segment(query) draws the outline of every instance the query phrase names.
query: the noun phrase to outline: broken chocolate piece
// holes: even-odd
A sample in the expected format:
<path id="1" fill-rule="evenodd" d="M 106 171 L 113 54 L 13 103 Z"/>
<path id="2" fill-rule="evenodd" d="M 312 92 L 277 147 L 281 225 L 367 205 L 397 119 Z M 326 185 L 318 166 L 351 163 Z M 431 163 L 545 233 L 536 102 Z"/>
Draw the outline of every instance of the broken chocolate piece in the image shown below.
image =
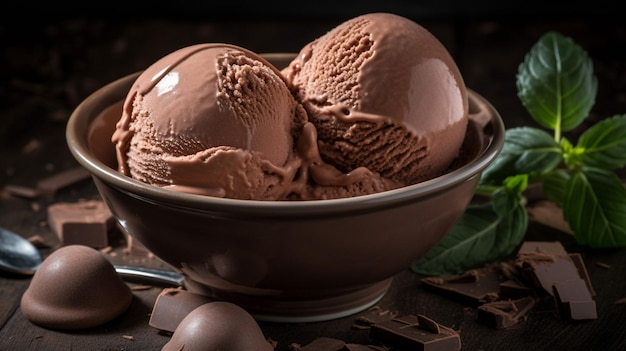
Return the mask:
<path id="1" fill-rule="evenodd" d="M 570 320 L 581 320 L 596 319 L 597 317 L 596 305 L 590 293 L 584 280 L 582 279 L 574 279 L 556 283 L 553 287 L 554 295 L 559 313 L 563 317 Z"/>
<path id="2" fill-rule="evenodd" d="M 4 187 L 4 191 L 13 196 L 20 197 L 28 199 L 33 199 L 39 196 L 39 191 L 36 189 L 24 186 L 9 184 Z"/>
<path id="3" fill-rule="evenodd" d="M 363 329 L 367 328 L 373 324 L 382 322 L 390 320 L 397 316 L 397 311 L 383 310 L 378 306 L 374 306 L 365 311 L 364 314 L 357 316 L 353 325 L 353 327 Z"/>
<path id="4" fill-rule="evenodd" d="M 592 297 L 597 295 L 593 287 L 584 262 L 581 254 L 577 253 L 572 253 L 568 255 L 578 270 L 580 276 L 585 282 L 590 293 Z"/>
<path id="5" fill-rule="evenodd" d="M 569 254 L 559 241 L 524 241 L 518 250 L 518 255 L 529 254 L 544 254 L 558 256 L 565 256 Z"/>
<path id="6" fill-rule="evenodd" d="M 49 196 L 54 195 L 57 191 L 86 179 L 89 179 L 90 174 L 84 167 L 75 167 L 61 172 L 41 180 L 37 184 L 37 189 L 40 194 Z"/>
<path id="7" fill-rule="evenodd" d="M 85 202 L 69 203 L 59 203 L 53 204 L 48 207 L 48 223 L 59 239 L 62 245 L 69 245 L 76 244 L 88 246 L 94 248 L 102 248 L 109 245 L 109 232 L 114 226 L 115 221 L 110 211 L 103 201 L 99 200 L 94 200 Z"/>
<path id="8" fill-rule="evenodd" d="M 461 349 L 461 342 L 459 334 L 450 328 L 437 323 L 425 316 L 421 315 L 416 316 L 408 315 L 409 316 L 398 317 L 386 322 L 374 324 L 370 329 L 370 338 L 379 342 L 387 346 L 409 350 L 424 350 L 429 351 L 444 350 L 448 351 Z M 436 324 L 436 328 L 432 326 Z"/>
<path id="9" fill-rule="evenodd" d="M 518 264 L 521 270 L 524 275 L 534 287 L 539 288 L 544 292 L 550 295 L 553 295 L 552 285 L 565 280 L 580 279 L 580 275 L 576 266 L 568 255 L 563 256 L 559 255 L 551 255 L 540 253 L 538 254 L 524 254 L 518 256 Z"/>
<path id="10" fill-rule="evenodd" d="M 477 315 L 480 322 L 497 329 L 502 329 L 507 328 L 516 324 L 525 317 L 535 304 L 535 299 L 529 296 L 515 300 L 504 300 L 487 303 L 479 306 Z"/>
<path id="11" fill-rule="evenodd" d="M 192 311 L 196 308 L 206 303 L 214 301 L 214 300 L 206 296 L 194 293 L 177 288 L 165 288 L 157 297 L 149 321 L 149 325 L 157 329 L 173 333 L 182 320 Z"/>
<path id="12" fill-rule="evenodd" d="M 421 279 L 422 284 L 429 288 L 437 291 L 440 293 L 457 299 L 464 303 L 477 306 L 487 302 L 498 300 L 498 296 L 500 288 L 500 280 L 498 270 L 492 266 L 471 270 L 463 274 L 444 277 L 427 277 Z"/>
<path id="13" fill-rule="evenodd" d="M 526 286 L 514 280 L 510 279 L 500 283 L 499 296 L 501 300 L 515 300 L 519 299 L 533 295 L 533 290 Z"/>

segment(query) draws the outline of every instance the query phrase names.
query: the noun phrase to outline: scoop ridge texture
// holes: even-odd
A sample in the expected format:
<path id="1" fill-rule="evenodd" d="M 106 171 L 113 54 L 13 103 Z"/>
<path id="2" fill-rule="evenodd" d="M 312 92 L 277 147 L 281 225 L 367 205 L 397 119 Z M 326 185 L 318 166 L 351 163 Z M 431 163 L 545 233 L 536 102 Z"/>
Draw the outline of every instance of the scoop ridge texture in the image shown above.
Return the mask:
<path id="1" fill-rule="evenodd" d="M 467 94 L 460 72 L 445 47 L 428 31 L 411 20 L 389 13 L 373 13 L 356 17 L 343 23 L 304 47 L 289 67 L 283 70 L 309 114 L 309 120 L 318 128 L 320 152 L 324 160 L 344 171 L 363 166 L 395 181 L 411 184 L 442 174 L 457 155 L 465 135 L 468 109 Z"/>

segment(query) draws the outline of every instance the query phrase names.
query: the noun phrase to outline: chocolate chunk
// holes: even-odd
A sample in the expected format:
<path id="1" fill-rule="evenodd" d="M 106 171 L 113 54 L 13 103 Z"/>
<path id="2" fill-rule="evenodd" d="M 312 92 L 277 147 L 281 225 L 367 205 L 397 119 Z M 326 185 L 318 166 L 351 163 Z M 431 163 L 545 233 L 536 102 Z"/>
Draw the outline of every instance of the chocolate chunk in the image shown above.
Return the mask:
<path id="1" fill-rule="evenodd" d="M 594 300 L 588 301 L 571 301 L 564 305 L 568 317 L 572 320 L 590 320 L 597 319 L 597 311 L 596 304 Z"/>
<path id="2" fill-rule="evenodd" d="M 206 303 L 214 301 L 214 300 L 206 296 L 194 293 L 184 290 L 176 288 L 165 288 L 157 297 L 149 321 L 149 325 L 157 329 L 173 333 L 182 320 L 192 311 L 196 308 Z"/>
<path id="3" fill-rule="evenodd" d="M 503 300 L 514 300 L 523 298 L 529 296 L 533 296 L 533 290 L 525 285 L 522 284 L 514 280 L 510 279 L 500 283 L 499 297 Z"/>
<path id="4" fill-rule="evenodd" d="M 421 279 L 422 284 L 429 288 L 456 299 L 461 302 L 476 306 L 480 305 L 486 302 L 494 301 L 498 300 L 498 295 L 500 288 L 500 280 L 498 270 L 492 266 L 471 270 L 463 274 L 444 277 L 427 277 Z"/>
<path id="5" fill-rule="evenodd" d="M 524 241 L 518 250 L 518 255 L 526 254 L 541 253 L 550 255 L 559 256 L 564 256 L 568 255 L 568 253 L 559 241 Z"/>
<path id="6" fill-rule="evenodd" d="M 478 307 L 477 314 L 479 321 L 487 325 L 497 329 L 502 329 L 507 328 L 516 324 L 525 317 L 535 304 L 535 298 L 528 296 L 523 298 L 515 300 L 505 300 L 492 302 L 484 304 Z"/>
<path id="7" fill-rule="evenodd" d="M 372 325 L 370 329 L 370 338 L 390 347 L 411 350 L 424 350 L 429 351 L 444 350 L 448 351 L 461 349 L 461 342 L 459 334 L 451 328 L 442 325 L 423 315 L 397 317 L 389 321 Z"/>
<path id="8" fill-rule="evenodd" d="M 533 286 L 540 289 L 549 295 L 553 295 L 552 285 L 565 280 L 580 279 L 580 275 L 577 267 L 568 255 L 562 256 L 557 254 L 557 256 L 540 253 L 538 254 L 524 254 L 518 256 L 518 264 L 522 272 Z"/>
<path id="9" fill-rule="evenodd" d="M 561 316 L 567 319 L 574 320 L 579 320 L 596 319 L 597 317 L 596 305 L 587 287 L 587 285 L 583 279 L 574 279 L 556 283 L 553 287 L 554 295 L 558 310 Z"/>
<path id="10" fill-rule="evenodd" d="M 59 239 L 62 245 L 67 245 L 76 244 L 88 246 L 94 248 L 102 248 L 109 245 L 109 232 L 114 226 L 115 222 L 113 217 L 107 206 L 100 200 L 94 200 L 85 202 L 69 203 L 59 203 L 53 204 L 48 207 L 48 223 Z"/>
<path id="11" fill-rule="evenodd" d="M 590 293 L 592 297 L 597 295 L 593 287 L 584 262 L 581 255 L 578 253 L 570 253 L 569 256 L 571 260 L 572 260 L 578 271 L 580 276 L 585 282 Z"/>
<path id="12" fill-rule="evenodd" d="M 363 329 L 367 328 L 373 324 L 382 322 L 390 320 L 397 316 L 397 311 L 383 310 L 379 306 L 375 306 L 370 308 L 362 314 L 356 317 L 353 327 Z"/>
<path id="13" fill-rule="evenodd" d="M 37 189 L 40 194 L 50 196 L 55 194 L 59 190 L 84 180 L 89 179 L 90 174 L 84 167 L 76 167 L 71 169 L 61 172 L 41 180 L 37 183 Z"/>
<path id="14" fill-rule="evenodd" d="M 39 196 L 39 192 L 37 189 L 24 186 L 9 184 L 4 187 L 4 191 L 11 195 L 28 199 L 33 199 Z"/>

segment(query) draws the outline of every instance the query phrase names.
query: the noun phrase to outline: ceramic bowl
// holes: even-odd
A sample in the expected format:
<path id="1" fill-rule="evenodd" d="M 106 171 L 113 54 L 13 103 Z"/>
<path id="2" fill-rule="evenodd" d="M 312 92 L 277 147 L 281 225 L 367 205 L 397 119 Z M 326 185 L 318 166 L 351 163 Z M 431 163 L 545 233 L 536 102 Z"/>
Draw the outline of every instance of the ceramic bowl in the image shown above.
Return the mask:
<path id="1" fill-rule="evenodd" d="M 276 202 L 227 199 L 176 192 L 145 184 L 118 173 L 114 147 L 109 140 L 121 115 L 122 103 L 139 72 L 113 82 L 96 91 L 79 105 L 70 117 L 66 131 L 67 144 L 76 160 L 90 172 L 98 190 L 122 228 L 154 254 L 185 275 L 185 289 L 241 305 L 259 320 L 285 322 L 306 322 L 328 320 L 353 314 L 374 305 L 386 292 L 394 276 L 406 269 L 436 244 L 450 229 L 464 211 L 472 197 L 482 171 L 492 162 L 502 148 L 505 129 L 500 116 L 488 101 L 473 91 L 469 91 L 470 123 L 463 149 L 464 158 L 454 170 L 436 178 L 396 190 L 344 199 Z M 268 59 L 289 62 L 281 55 L 272 54 Z"/>

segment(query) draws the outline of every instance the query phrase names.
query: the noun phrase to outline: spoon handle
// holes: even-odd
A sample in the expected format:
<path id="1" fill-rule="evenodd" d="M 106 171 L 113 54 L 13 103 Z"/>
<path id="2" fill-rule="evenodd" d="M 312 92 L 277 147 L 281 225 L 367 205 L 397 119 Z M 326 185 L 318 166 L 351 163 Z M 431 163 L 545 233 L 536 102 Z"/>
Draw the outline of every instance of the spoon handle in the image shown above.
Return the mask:
<path id="1" fill-rule="evenodd" d="M 127 280 L 130 280 L 143 283 L 155 283 L 161 285 L 165 285 L 177 287 L 183 286 L 184 278 L 182 274 L 171 270 L 165 269 L 141 267 L 124 265 L 114 265 L 115 269 L 119 275 Z"/>

